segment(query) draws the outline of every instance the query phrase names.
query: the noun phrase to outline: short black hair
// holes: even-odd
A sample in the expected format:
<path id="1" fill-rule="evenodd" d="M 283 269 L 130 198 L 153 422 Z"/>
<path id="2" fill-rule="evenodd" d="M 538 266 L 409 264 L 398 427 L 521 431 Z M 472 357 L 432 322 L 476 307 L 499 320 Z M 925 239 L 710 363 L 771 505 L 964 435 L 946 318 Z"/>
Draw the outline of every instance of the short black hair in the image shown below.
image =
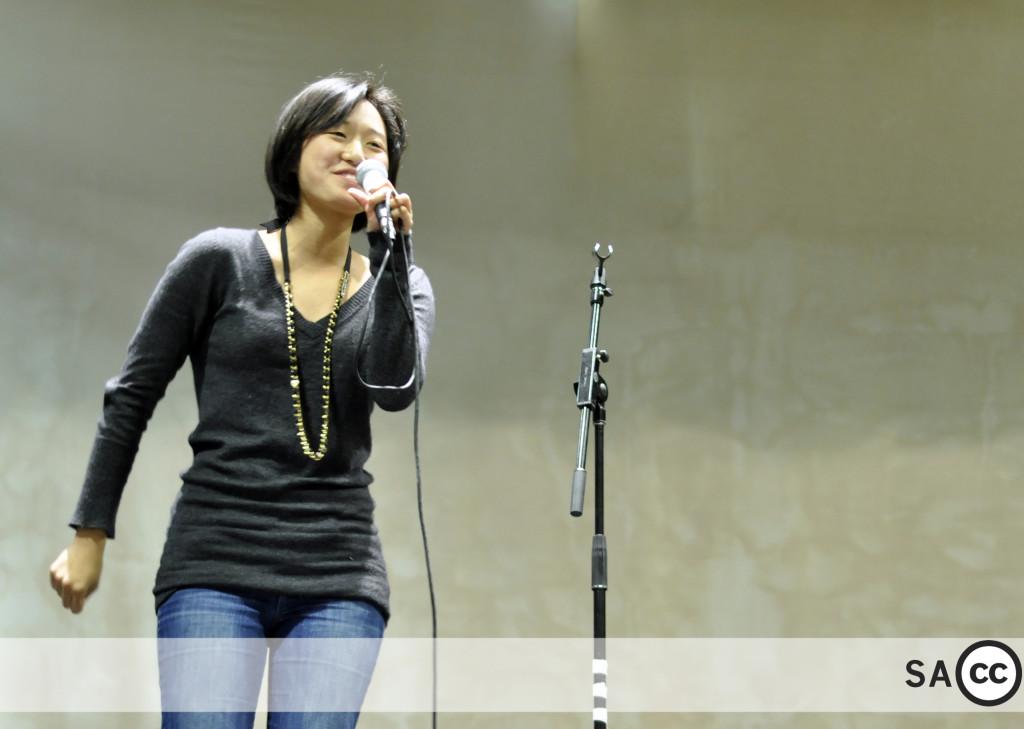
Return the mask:
<path id="1" fill-rule="evenodd" d="M 406 131 L 400 103 L 393 91 L 379 83 L 369 73 L 358 76 L 339 72 L 309 84 L 284 105 L 278 117 L 275 130 L 267 146 L 265 161 L 265 175 L 273 197 L 277 216 L 276 225 L 283 225 L 293 216 L 298 207 L 300 199 L 298 168 L 304 144 L 310 137 L 341 124 L 360 101 L 369 101 L 381 116 L 386 128 L 388 159 L 388 175 L 391 182 L 396 185 L 402 155 L 406 147 Z M 367 224 L 365 213 L 358 213 L 353 222 L 352 231 L 362 230 Z"/>

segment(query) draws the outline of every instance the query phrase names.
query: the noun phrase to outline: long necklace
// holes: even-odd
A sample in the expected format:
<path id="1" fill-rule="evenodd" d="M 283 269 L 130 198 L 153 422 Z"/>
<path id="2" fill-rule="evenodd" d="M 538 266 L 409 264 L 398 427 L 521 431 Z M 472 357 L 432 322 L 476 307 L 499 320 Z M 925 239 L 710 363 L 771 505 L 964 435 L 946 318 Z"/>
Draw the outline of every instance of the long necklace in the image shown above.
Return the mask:
<path id="1" fill-rule="evenodd" d="M 338 311 L 347 292 L 350 276 L 352 251 L 349 247 L 337 295 L 328 322 L 324 345 L 322 383 L 322 422 L 319 446 L 315 453 L 311 447 L 305 429 L 301 398 L 301 387 L 295 338 L 293 297 L 291 291 L 289 261 L 287 250 L 286 226 L 282 224 L 280 239 L 285 282 L 283 287 L 285 295 L 288 346 L 290 369 L 290 383 L 298 437 L 304 454 L 316 462 L 325 456 L 328 437 L 331 372 L 331 356 L 334 330 Z"/>

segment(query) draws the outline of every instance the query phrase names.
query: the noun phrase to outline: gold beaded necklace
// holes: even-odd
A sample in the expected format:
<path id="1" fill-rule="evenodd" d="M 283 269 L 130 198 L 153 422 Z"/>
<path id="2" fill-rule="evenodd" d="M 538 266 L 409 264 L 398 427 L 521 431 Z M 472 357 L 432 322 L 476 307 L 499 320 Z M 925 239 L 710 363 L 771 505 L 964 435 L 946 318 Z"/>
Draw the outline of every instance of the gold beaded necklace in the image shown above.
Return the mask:
<path id="1" fill-rule="evenodd" d="M 285 280 L 283 285 L 285 297 L 288 346 L 290 369 L 290 384 L 298 437 L 304 454 L 316 462 L 325 456 L 328 437 L 331 372 L 331 356 L 333 341 L 333 334 L 338 311 L 345 296 L 349 285 L 352 251 L 349 247 L 337 295 L 328 322 L 324 346 L 322 380 L 322 422 L 319 446 L 315 453 L 311 447 L 305 429 L 301 398 L 301 387 L 295 338 L 293 297 L 291 291 L 289 261 L 287 251 L 286 225 L 282 225 L 280 239 Z"/>

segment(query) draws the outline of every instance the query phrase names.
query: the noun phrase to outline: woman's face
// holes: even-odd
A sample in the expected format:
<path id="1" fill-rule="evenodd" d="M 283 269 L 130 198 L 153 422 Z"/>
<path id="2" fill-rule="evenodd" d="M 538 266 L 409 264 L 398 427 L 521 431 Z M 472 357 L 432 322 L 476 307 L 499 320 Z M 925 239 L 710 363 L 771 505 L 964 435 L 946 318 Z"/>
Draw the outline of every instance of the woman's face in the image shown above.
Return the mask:
<path id="1" fill-rule="evenodd" d="M 370 102 L 363 100 L 356 105 L 342 123 L 306 140 L 300 158 L 298 176 L 300 196 L 314 208 L 326 207 L 337 212 L 353 216 L 363 211 L 363 207 L 346 191 L 350 187 L 359 187 L 355 174 L 356 168 L 364 159 L 376 159 L 388 167 L 387 141 L 384 123 L 378 111 Z"/>

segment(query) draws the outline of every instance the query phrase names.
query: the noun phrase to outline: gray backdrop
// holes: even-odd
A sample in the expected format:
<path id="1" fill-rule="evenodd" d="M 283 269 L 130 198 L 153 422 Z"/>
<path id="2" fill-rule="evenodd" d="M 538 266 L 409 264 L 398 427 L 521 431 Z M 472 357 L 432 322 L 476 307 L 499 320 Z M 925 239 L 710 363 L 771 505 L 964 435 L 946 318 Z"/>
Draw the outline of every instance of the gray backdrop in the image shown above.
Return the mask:
<path id="1" fill-rule="evenodd" d="M 46 568 L 64 545 L 101 404 L 103 381 L 120 370 L 129 337 L 160 274 L 185 238 L 216 225 L 252 227 L 273 214 L 261 158 L 279 106 L 303 85 L 334 70 L 376 70 L 405 102 L 411 144 L 399 185 L 416 203 L 417 260 L 432 277 L 439 321 L 422 406 L 422 463 L 442 636 L 589 636 L 591 498 L 583 521 L 566 514 L 578 419 L 570 388 L 586 333 L 590 249 L 598 239 L 616 245 L 601 340 L 612 353 L 607 500 L 611 563 L 608 626 L 614 636 L 1014 636 L 1023 619 L 1020 563 L 1024 421 L 1020 226 L 1024 188 L 1024 107 L 1015 85 L 1024 75 L 1024 7 L 1012 2 L 558 0 L 385 2 L 5 0 L 0 5 L 0 216 L 3 414 L 0 484 L 9 524 L 0 538 L 1 637 L 155 636 L 151 586 L 196 413 L 190 377 L 178 374 L 147 430 L 120 509 L 118 538 L 107 545 L 102 585 L 79 616 L 64 610 L 48 584 Z M 429 611 L 416 515 L 410 413 L 375 415 L 374 497 L 394 591 L 390 636 L 429 636 Z M 618 727 L 954 727 L 966 717 L 893 715 L 621 715 Z M 156 716 L 6 716 L 3 726 L 158 727 Z M 444 718 L 448 727 L 575 727 L 587 717 L 463 715 Z M 425 716 L 365 715 L 361 728 L 427 726 Z M 1009 727 L 1012 718 L 974 715 L 970 726 Z"/>

